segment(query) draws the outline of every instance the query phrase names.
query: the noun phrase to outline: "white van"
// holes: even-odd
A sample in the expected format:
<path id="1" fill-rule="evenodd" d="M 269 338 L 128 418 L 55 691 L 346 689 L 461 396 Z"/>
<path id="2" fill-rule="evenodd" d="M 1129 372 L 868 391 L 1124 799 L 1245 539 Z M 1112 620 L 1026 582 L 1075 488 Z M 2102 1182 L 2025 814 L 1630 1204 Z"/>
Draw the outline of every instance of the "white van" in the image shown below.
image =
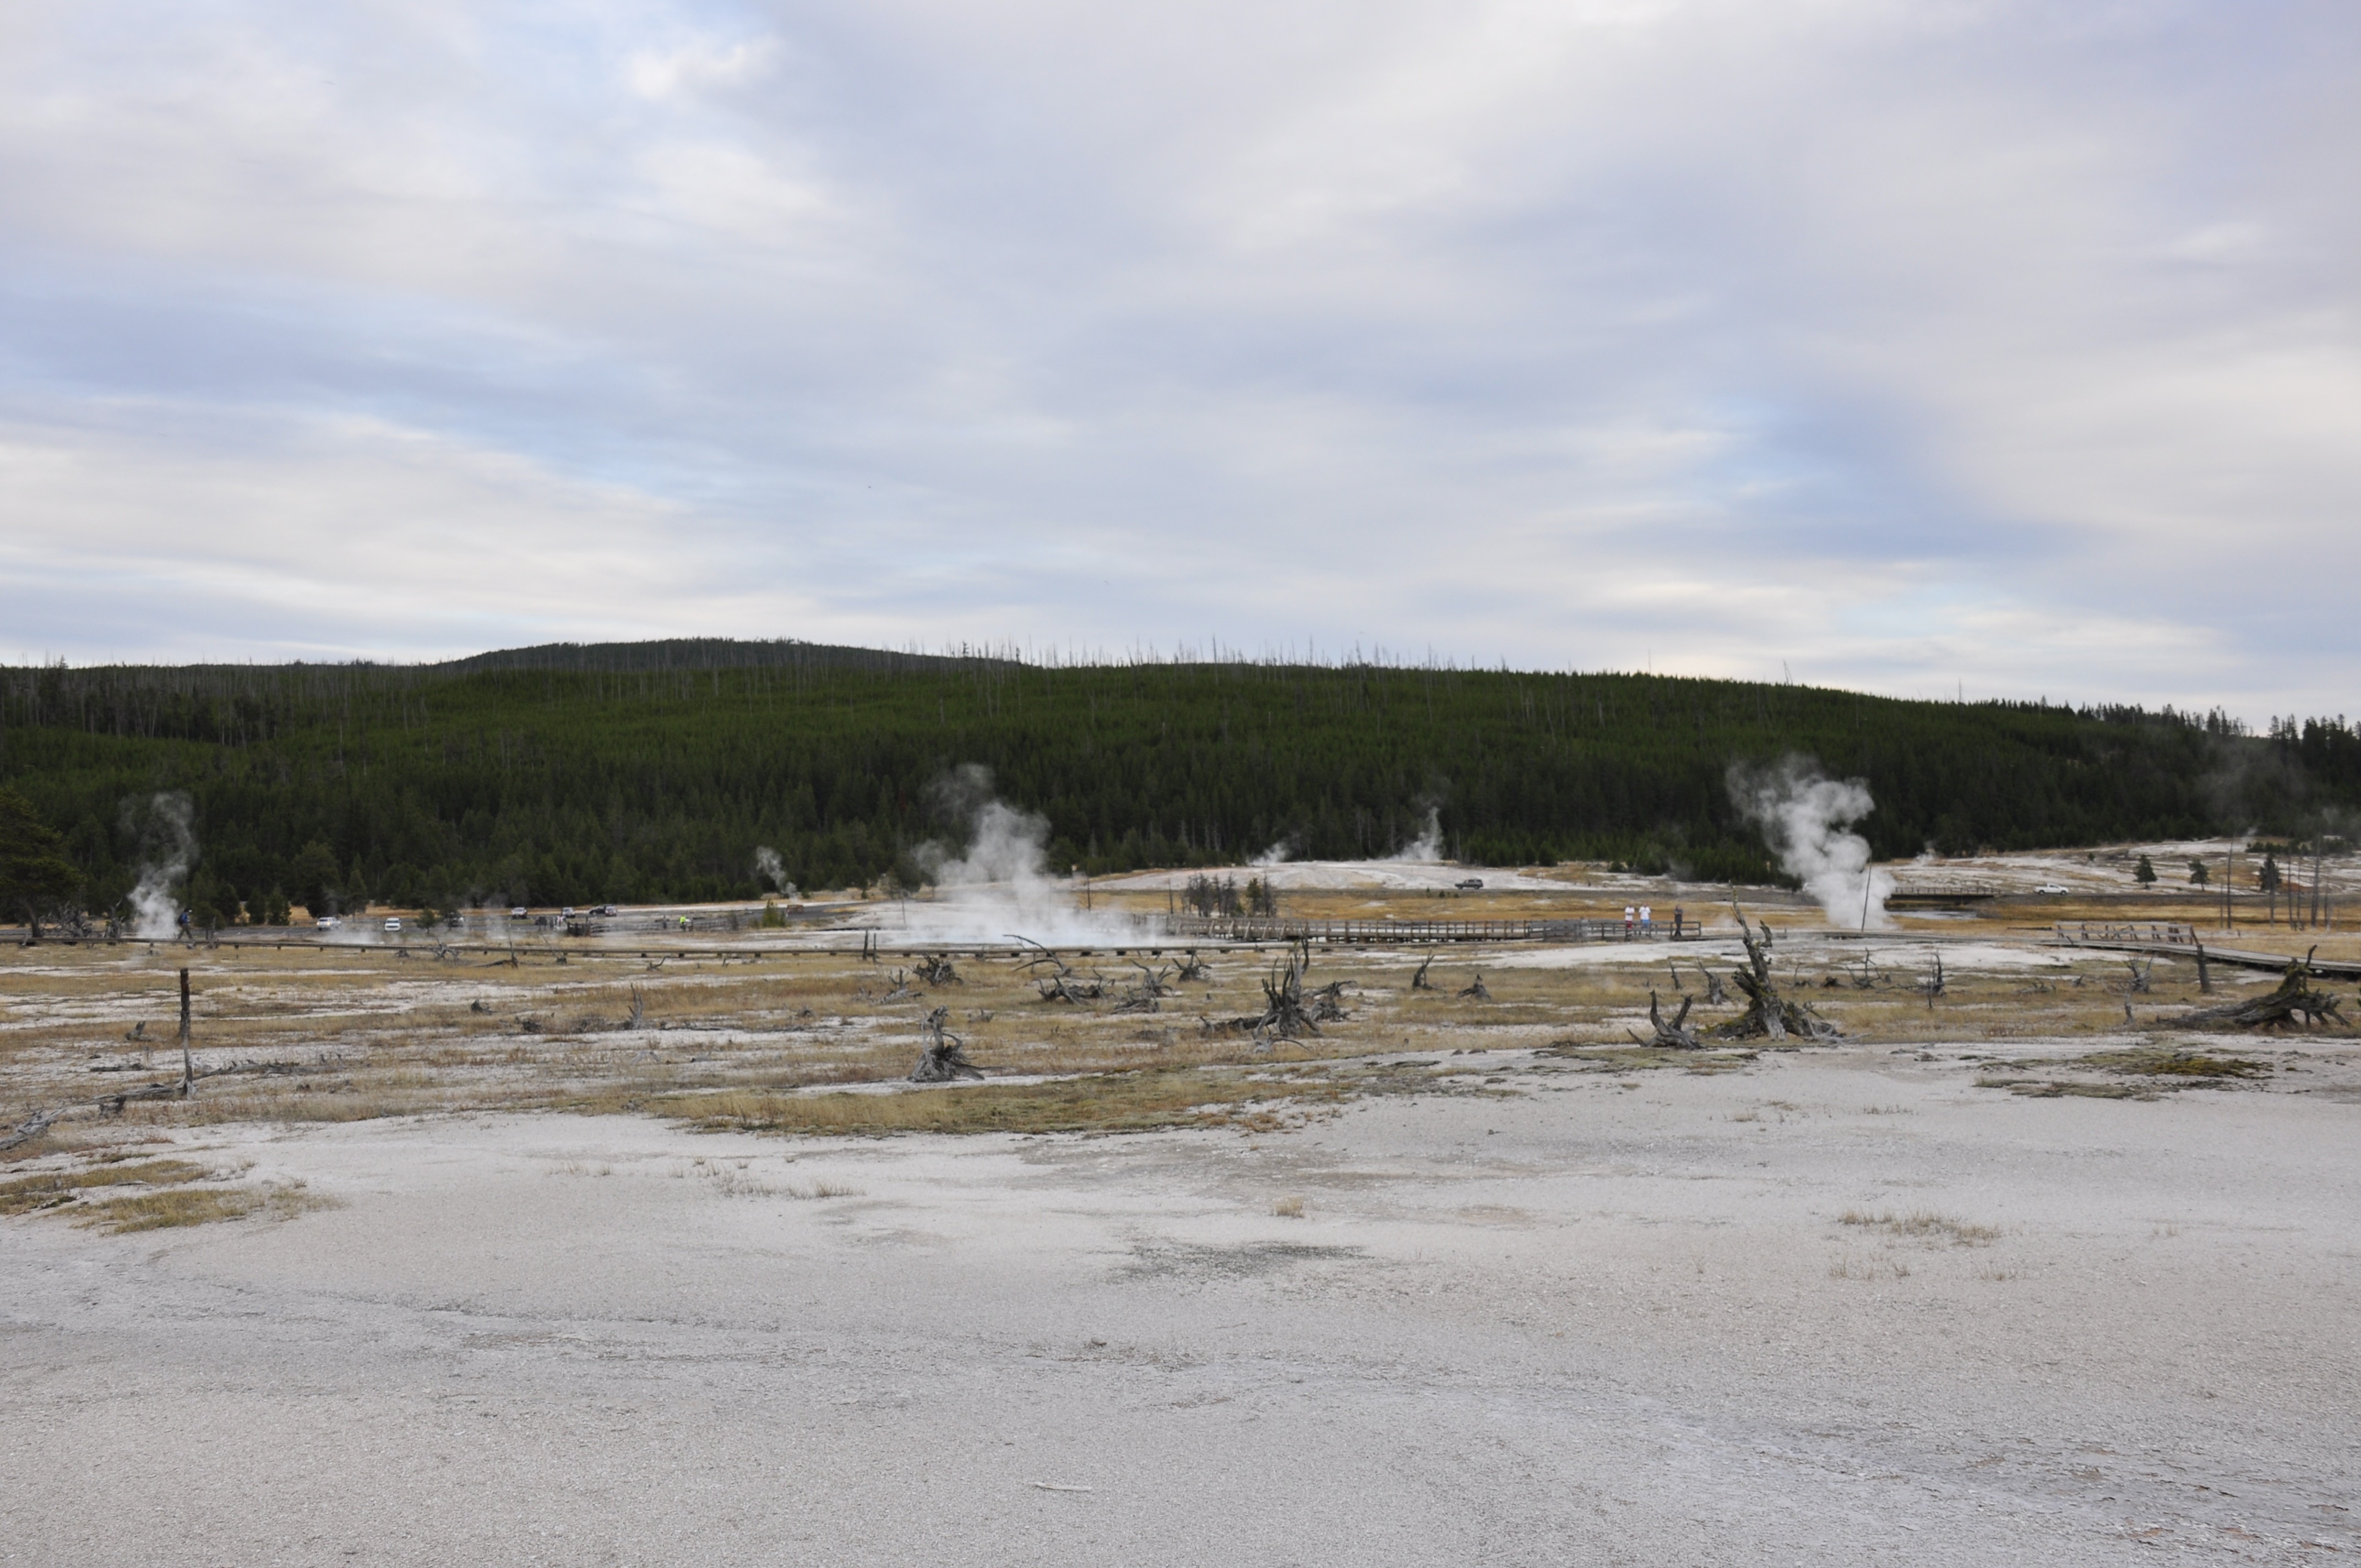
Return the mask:
<path id="1" fill-rule="evenodd" d="M 383 924 L 383 929 L 389 933 L 400 933 L 402 928 L 402 923 L 399 917 L 388 917 Z"/>

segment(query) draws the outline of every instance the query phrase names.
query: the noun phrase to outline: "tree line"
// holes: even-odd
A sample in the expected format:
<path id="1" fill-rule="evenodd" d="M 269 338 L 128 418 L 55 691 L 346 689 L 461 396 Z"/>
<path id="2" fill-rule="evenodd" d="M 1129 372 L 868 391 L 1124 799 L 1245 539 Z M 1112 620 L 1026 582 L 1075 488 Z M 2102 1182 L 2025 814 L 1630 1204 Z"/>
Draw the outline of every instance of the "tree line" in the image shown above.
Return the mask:
<path id="1" fill-rule="evenodd" d="M 1726 786 L 1730 765 L 1806 753 L 1835 775 L 1866 779 L 1878 808 L 1860 828 L 1880 855 L 2059 847 L 2243 829 L 2301 833 L 2323 810 L 2361 804 L 2361 746 L 2343 719 L 2278 723 L 2258 738 L 2223 716 L 2021 703 L 1908 702 L 1825 688 L 1653 676 L 1384 666 L 1177 663 L 1050 667 L 998 656 L 934 656 L 705 641 L 512 651 L 443 666 L 333 665 L 0 669 L 0 779 L 56 830 L 85 906 L 110 909 L 165 852 L 159 807 L 184 801 L 194 844 L 181 896 L 232 917 L 364 905 L 567 904 L 748 897 L 771 890 L 754 852 L 772 849 L 782 877 L 812 890 L 924 879 L 920 845 L 958 834 L 933 786 L 964 763 L 989 767 L 1001 797 L 1047 819 L 1049 863 L 1059 871 L 1235 865 L 1273 848 L 1323 860 L 1384 857 L 1438 826 L 1445 854 L 1472 863 L 1529 864 L 1582 858 L 1718 881 L 1766 883 L 1781 877 Z"/>

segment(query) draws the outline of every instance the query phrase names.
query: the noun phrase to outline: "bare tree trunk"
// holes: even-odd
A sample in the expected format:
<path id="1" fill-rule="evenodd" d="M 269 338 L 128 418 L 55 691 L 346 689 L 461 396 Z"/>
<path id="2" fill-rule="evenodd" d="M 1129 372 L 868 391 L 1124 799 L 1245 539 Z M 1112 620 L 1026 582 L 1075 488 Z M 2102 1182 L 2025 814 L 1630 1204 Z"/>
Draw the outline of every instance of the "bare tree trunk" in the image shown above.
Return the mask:
<path id="1" fill-rule="evenodd" d="M 191 1045 L 191 988 L 188 970 L 183 968 L 179 970 L 179 1040 L 183 1058 L 183 1074 L 180 1093 L 185 1099 L 192 1092 L 194 1078 Z"/>

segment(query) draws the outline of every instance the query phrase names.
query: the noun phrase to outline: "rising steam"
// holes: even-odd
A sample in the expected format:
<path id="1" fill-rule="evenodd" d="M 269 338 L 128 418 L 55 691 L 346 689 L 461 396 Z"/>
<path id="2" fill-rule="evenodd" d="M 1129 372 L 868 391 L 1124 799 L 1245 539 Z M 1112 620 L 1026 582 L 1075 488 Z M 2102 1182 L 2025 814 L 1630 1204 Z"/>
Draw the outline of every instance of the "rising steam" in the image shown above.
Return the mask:
<path id="1" fill-rule="evenodd" d="M 140 838 L 140 869 L 137 882 L 129 897 L 136 936 L 148 939 L 164 939 L 177 936 L 180 905 L 174 895 L 196 860 L 197 848 L 192 829 L 192 802 L 184 792 L 154 794 L 143 813 L 136 803 L 126 802 L 123 813 L 126 828 L 136 828 Z"/>
<path id="2" fill-rule="evenodd" d="M 1438 807 L 1430 806 L 1427 810 L 1424 827 L 1420 837 L 1385 859 L 1391 862 L 1416 863 L 1436 863 L 1442 861 L 1443 838 Z"/>
<path id="3" fill-rule="evenodd" d="M 784 896 L 791 898 L 796 896 L 798 891 L 795 883 L 787 878 L 782 859 L 774 850 L 766 846 L 758 846 L 754 854 L 754 864 L 757 874 L 769 883 Z"/>
<path id="4" fill-rule="evenodd" d="M 1048 818 L 1013 807 L 994 795 L 990 770 L 971 762 L 953 771 L 932 786 L 929 799 L 939 819 L 953 827 L 965 842 L 959 851 L 941 842 L 924 843 L 913 855 L 939 890 L 939 901 L 908 907 L 909 927 L 930 936 L 951 940 L 995 940 L 1011 934 L 1048 943 L 1106 938 L 1126 924 L 1113 915 L 1094 916 L 1075 908 L 1069 883 L 1054 876 L 1047 864 Z"/>
<path id="5" fill-rule="evenodd" d="M 1862 780 L 1828 780 L 1813 761 L 1791 755 L 1769 769 L 1733 763 L 1727 778 L 1731 795 L 1742 815 L 1759 825 L 1783 869 L 1801 882 L 1805 891 L 1819 903 L 1834 925 L 1850 928 L 1883 928 L 1890 924 L 1883 905 L 1894 884 L 1891 874 L 1871 867 L 1871 848 L 1864 839 L 1845 829 L 1874 809 L 1874 802 Z"/>
<path id="6" fill-rule="evenodd" d="M 1249 863 L 1252 867 L 1266 868 L 1285 863 L 1294 858 L 1300 848 L 1300 841 L 1295 835 L 1291 834 L 1275 842 L 1260 853 L 1252 858 Z"/>

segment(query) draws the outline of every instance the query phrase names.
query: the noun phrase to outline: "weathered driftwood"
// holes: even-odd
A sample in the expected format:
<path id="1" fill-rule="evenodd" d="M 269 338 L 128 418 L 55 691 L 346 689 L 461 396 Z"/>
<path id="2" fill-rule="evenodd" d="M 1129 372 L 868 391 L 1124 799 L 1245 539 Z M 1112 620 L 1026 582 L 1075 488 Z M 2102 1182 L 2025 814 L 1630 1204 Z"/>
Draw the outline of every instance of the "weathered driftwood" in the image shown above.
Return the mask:
<path id="1" fill-rule="evenodd" d="M 1475 976 L 1470 984 L 1454 994 L 1460 998 L 1489 1002 L 1491 997 L 1479 970 Z"/>
<path id="2" fill-rule="evenodd" d="M 1210 968 L 1198 956 L 1194 949 L 1190 949 L 1176 964 L 1173 979 L 1181 982 L 1208 982 L 1212 978 Z"/>
<path id="3" fill-rule="evenodd" d="M 892 982 L 890 989 L 879 999 L 882 1003 L 892 1003 L 915 999 L 920 994 L 909 983 L 906 971 L 897 969 L 889 972 L 888 978 Z"/>
<path id="4" fill-rule="evenodd" d="M 1658 994 L 1651 989 L 1649 1015 L 1653 1037 L 1640 1043 L 1670 1049 L 1703 1049 L 1703 1042 L 1697 1032 L 1686 1026 L 1686 1022 L 1696 998 L 1685 994 L 1675 1016 L 1668 1023 L 1662 1017 Z M 1627 1031 L 1635 1041 L 1640 1041 L 1640 1036 Z"/>
<path id="5" fill-rule="evenodd" d="M 925 1043 L 920 1059 L 909 1076 L 909 1081 L 924 1083 L 945 1082 L 963 1079 L 981 1079 L 984 1074 L 965 1057 L 962 1039 L 947 1030 L 948 1007 L 938 1007 L 930 1012 L 921 1024 Z"/>
<path id="6" fill-rule="evenodd" d="M 938 986 L 965 983 L 949 956 L 944 954 L 928 954 L 917 963 L 916 971 L 918 977 L 928 984 Z"/>
<path id="7" fill-rule="evenodd" d="M 52 1124 L 56 1118 L 56 1113 L 44 1112 L 35 1113 L 30 1119 L 21 1124 L 7 1136 L 0 1138 L 0 1151 L 10 1149 L 38 1137 Z"/>
<path id="8" fill-rule="evenodd" d="M 1714 1038 L 1828 1039 L 1841 1037 L 1839 1030 L 1806 1005 L 1781 995 L 1772 968 L 1773 935 L 1766 922 L 1761 927 L 1760 939 L 1748 932 L 1741 915 L 1741 932 L 1748 966 L 1733 974 L 1732 981 L 1750 1003 L 1746 1012 L 1708 1032 Z"/>
<path id="9" fill-rule="evenodd" d="M 2155 960 L 2152 957 L 2144 964 L 2136 957 L 2125 959 L 2130 975 L 2126 989 L 2130 994 L 2146 994 L 2152 992 L 2152 979 Z"/>
<path id="10" fill-rule="evenodd" d="M 1412 977 L 1410 987 L 1414 991 L 1424 990 L 1430 991 L 1438 989 L 1428 978 L 1428 972 L 1433 961 L 1433 956 L 1430 954 L 1423 959 Z"/>
<path id="11" fill-rule="evenodd" d="M 1700 966 L 1707 982 L 1706 1000 L 1708 1005 L 1719 1006 L 1727 1004 L 1728 997 L 1719 975 Z"/>
<path id="12" fill-rule="evenodd" d="M 2327 1021 L 2345 1025 L 2339 998 L 2310 984 L 2317 976 L 2311 964 L 2316 947 L 2302 959 L 2290 961 L 2278 988 L 2265 996 L 2184 1014 L 2171 1022 L 2177 1026 L 2218 1024 L 2251 1028 L 2272 1028 L 2317 1025 Z"/>

